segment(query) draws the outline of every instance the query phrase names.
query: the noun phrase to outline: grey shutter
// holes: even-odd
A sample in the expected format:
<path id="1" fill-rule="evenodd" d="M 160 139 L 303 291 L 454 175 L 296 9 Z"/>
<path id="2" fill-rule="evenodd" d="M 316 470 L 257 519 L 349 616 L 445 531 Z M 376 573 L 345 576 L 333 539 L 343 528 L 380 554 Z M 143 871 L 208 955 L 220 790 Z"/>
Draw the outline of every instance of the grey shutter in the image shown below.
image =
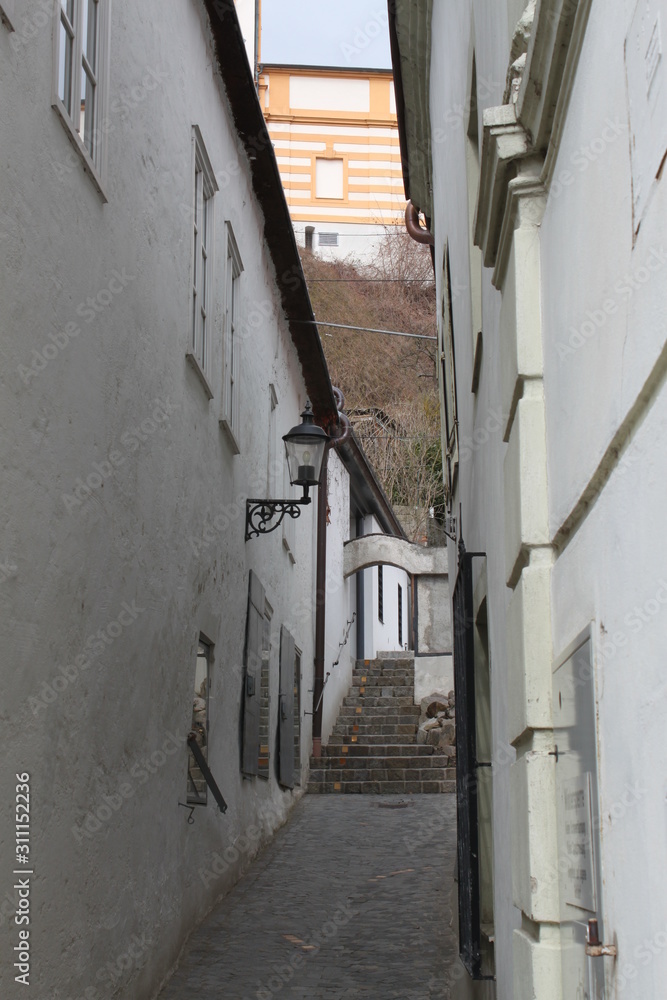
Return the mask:
<path id="1" fill-rule="evenodd" d="M 294 788 L 294 690 L 295 644 L 294 639 L 284 626 L 281 629 L 280 656 L 279 732 L 279 782 L 283 787 Z"/>
<path id="2" fill-rule="evenodd" d="M 260 705 L 260 683 L 262 659 L 262 640 L 264 623 L 265 589 L 252 569 L 250 573 L 245 654 L 243 734 L 242 773 L 249 775 L 258 775 L 259 739 Z"/>

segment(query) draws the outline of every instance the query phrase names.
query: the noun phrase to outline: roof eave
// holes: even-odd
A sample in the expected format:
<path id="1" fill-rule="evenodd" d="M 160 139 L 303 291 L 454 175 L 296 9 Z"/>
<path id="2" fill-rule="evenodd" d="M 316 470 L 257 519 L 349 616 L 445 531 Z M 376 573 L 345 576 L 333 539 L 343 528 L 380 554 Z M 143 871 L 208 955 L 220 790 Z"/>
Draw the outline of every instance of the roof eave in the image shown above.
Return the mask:
<path id="1" fill-rule="evenodd" d="M 253 189 L 264 214 L 264 234 L 269 253 L 274 264 L 282 304 L 317 422 L 327 427 L 337 422 L 337 411 L 324 352 L 316 325 L 287 204 L 273 147 L 261 109 L 234 3 L 217 0 L 203 0 L 211 28 L 219 72 L 224 83 L 236 130 L 248 156 Z"/>

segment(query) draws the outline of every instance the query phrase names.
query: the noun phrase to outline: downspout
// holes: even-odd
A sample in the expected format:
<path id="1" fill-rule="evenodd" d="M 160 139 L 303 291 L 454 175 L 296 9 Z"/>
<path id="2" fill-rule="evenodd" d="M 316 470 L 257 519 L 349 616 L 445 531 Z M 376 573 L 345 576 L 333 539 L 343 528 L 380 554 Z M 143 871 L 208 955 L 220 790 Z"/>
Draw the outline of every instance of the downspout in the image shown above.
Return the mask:
<path id="1" fill-rule="evenodd" d="M 420 223 L 419 213 L 410 199 L 406 204 L 405 220 L 406 228 L 409 235 L 418 243 L 433 246 L 435 242 L 433 234 L 429 230 L 422 227 Z"/>
<path id="2" fill-rule="evenodd" d="M 364 570 L 360 570 L 356 575 L 356 627 L 357 631 L 356 636 L 357 640 L 356 645 L 356 658 L 362 661 L 365 657 L 365 611 Z M 362 515 L 358 515 L 356 519 L 356 537 L 359 538 L 363 536 L 364 532 L 364 519 Z"/>
<path id="3" fill-rule="evenodd" d="M 259 66 L 261 62 L 261 29 L 260 25 L 261 19 L 261 0 L 255 0 L 255 40 L 254 51 L 255 55 L 253 73 L 256 88 L 259 89 Z"/>
<path id="4" fill-rule="evenodd" d="M 340 390 L 333 388 L 334 396 L 338 410 L 340 435 L 328 443 L 324 455 L 318 492 L 317 536 L 316 559 L 316 595 L 314 676 L 313 699 L 313 757 L 320 758 L 321 754 L 325 658 L 326 596 L 326 538 L 328 507 L 328 454 L 330 447 L 338 447 L 350 437 L 351 425 L 346 415 L 341 412 L 344 404 L 344 397 Z"/>

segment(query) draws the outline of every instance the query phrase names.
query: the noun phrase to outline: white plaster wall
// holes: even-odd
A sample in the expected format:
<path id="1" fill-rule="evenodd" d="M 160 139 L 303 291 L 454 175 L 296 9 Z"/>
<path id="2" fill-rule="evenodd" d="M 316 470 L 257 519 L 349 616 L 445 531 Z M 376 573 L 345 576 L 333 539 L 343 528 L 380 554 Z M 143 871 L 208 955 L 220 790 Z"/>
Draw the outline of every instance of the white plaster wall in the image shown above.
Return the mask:
<path id="1" fill-rule="evenodd" d="M 311 76 L 290 76 L 289 87 L 289 103 L 291 108 L 318 111 L 370 112 L 370 79 Z"/>
<path id="2" fill-rule="evenodd" d="M 250 65 L 254 73 L 255 59 L 256 29 L 256 12 L 257 0 L 235 0 L 236 7 Z"/>
<path id="3" fill-rule="evenodd" d="M 553 639 L 556 656 L 589 622 L 593 624 L 596 652 L 603 899 L 605 938 L 618 940 L 619 960 L 607 983 L 611 996 L 621 999 L 659 994 L 667 976 L 667 952 L 655 943 L 665 941 L 667 887 L 663 860 L 666 851 L 664 734 L 666 723 L 665 627 L 667 546 L 661 529 L 666 485 L 667 405 L 663 376 L 645 400 L 640 391 L 650 372 L 663 370 L 667 304 L 665 297 L 667 200 L 664 177 L 656 188 L 633 247 L 632 190 L 623 51 L 635 4 L 616 0 L 612 5 L 595 2 L 579 65 L 542 230 L 545 375 L 551 530 L 556 532 L 586 486 L 619 425 L 635 407 L 634 429 L 626 448 L 616 458 L 613 472 L 555 565 L 552 576 Z M 656 270 L 647 278 L 642 270 L 653 253 Z"/>
<path id="4" fill-rule="evenodd" d="M 367 636 L 366 659 L 374 659 L 380 651 L 393 651 L 404 647 L 409 638 L 408 624 L 409 614 L 409 578 L 404 571 L 389 565 L 383 565 L 383 623 L 378 620 L 378 570 L 377 565 L 365 571 L 365 599 Z M 399 583 L 403 589 L 403 647 L 398 647 L 398 587 Z M 380 526 L 375 517 L 367 518 L 366 534 L 381 533 Z"/>
<path id="5" fill-rule="evenodd" d="M 305 247 L 305 227 L 312 224 L 314 228 L 314 251 L 325 260 L 339 260 L 349 257 L 362 262 L 370 262 L 375 256 L 387 233 L 400 232 L 403 228 L 387 223 L 381 225 L 380 220 L 389 217 L 388 209 L 377 209 L 378 225 L 353 223 L 329 222 L 319 220 L 295 221 L 294 226 L 298 244 Z M 339 233 L 339 243 L 338 247 L 320 246 L 318 238 L 318 232 Z M 325 335 L 335 335 L 335 331 L 322 328 L 321 333 Z"/>
<path id="6" fill-rule="evenodd" d="M 510 592 L 505 585 L 503 462 L 506 448 L 500 428 L 501 398 L 498 373 L 501 369 L 499 322 L 500 296 L 492 286 L 490 270 L 484 270 L 482 278 L 482 318 L 484 349 L 478 392 L 472 394 L 473 342 L 468 232 L 468 203 L 465 140 L 470 108 L 468 91 L 473 48 L 472 35 L 474 25 L 480 122 L 484 108 L 502 103 L 510 44 L 509 24 L 514 14 L 507 3 L 494 0 L 479 0 L 463 4 L 433 4 L 432 34 L 439 57 L 431 60 L 431 122 L 433 138 L 434 229 L 438 302 L 443 294 L 442 266 L 445 243 L 449 240 L 452 277 L 453 320 L 456 340 L 460 466 L 454 509 L 456 514 L 462 502 L 464 538 L 468 551 L 486 552 L 494 767 L 494 876 L 497 1000 L 510 1000 L 513 996 L 512 932 L 521 922 L 512 901 L 509 767 L 515 753 L 508 745 L 507 665 L 505 620 Z M 453 594 L 458 564 L 456 547 L 449 543 L 450 585 Z M 457 995 L 468 996 L 463 986 L 457 986 Z"/>
<path id="7" fill-rule="evenodd" d="M 667 727 L 667 670 L 665 652 L 665 621 L 667 606 L 667 578 L 664 540 L 648 526 L 661 523 L 664 491 L 656 486 L 664 476 L 667 427 L 667 394 L 663 389 L 640 426 L 632 446 L 640 450 L 641 461 L 629 471 L 620 466 L 582 527 L 556 563 L 552 578 L 554 647 L 556 655 L 592 621 L 596 651 L 595 679 L 598 705 L 599 780 L 605 937 L 619 942 L 615 997 L 629 998 L 659 994 L 667 976 L 667 954 L 661 945 L 667 924 L 667 875 L 661 861 L 667 849 L 665 758 L 664 734 Z M 618 524 L 630 523 L 630 531 L 620 531 Z M 619 587 L 619 567 L 623 567 L 622 583 Z"/>
<path id="8" fill-rule="evenodd" d="M 633 247 L 632 192 L 623 48 L 635 7 L 633 0 L 594 0 L 540 234 L 550 533 L 553 538 L 590 482 L 615 432 L 635 406 L 635 429 L 607 484 L 599 491 L 580 527 L 555 563 L 551 581 L 554 656 L 592 621 L 598 640 L 596 675 L 598 706 L 605 937 L 618 940 L 620 958 L 608 982 L 609 997 L 627 998 L 659 994 L 666 976 L 664 882 L 665 827 L 664 746 L 665 715 L 664 616 L 667 601 L 665 545 L 659 528 L 666 482 L 664 455 L 667 426 L 667 400 L 660 376 L 646 401 L 640 393 L 650 374 L 662 372 L 666 320 L 664 238 L 667 209 L 664 180 L 657 186 Z M 483 274 L 484 353 L 478 394 L 468 392 L 472 369 L 464 153 L 470 51 L 470 9 L 474 12 L 480 109 L 502 103 L 511 28 L 522 5 L 480 1 L 467 5 L 434 5 L 433 35 L 442 58 L 432 60 L 431 103 L 433 128 L 436 259 L 440 268 L 444 239 L 450 239 L 462 447 L 458 499 L 462 499 L 466 547 L 486 553 L 494 749 L 494 826 L 497 996 L 513 997 L 511 936 L 519 915 L 511 904 L 508 739 L 506 620 L 509 591 L 505 586 L 504 528 L 501 432 L 490 428 L 500 426 L 499 296 Z M 487 444 L 476 443 L 472 435 L 489 421 Z M 647 279 L 644 269 L 650 259 L 655 269 Z"/>
<path id="9" fill-rule="evenodd" d="M 302 652 L 302 693 L 313 686 L 314 508 L 306 510 L 297 524 L 294 565 L 276 534 L 244 543 L 244 497 L 265 489 L 268 456 L 269 382 L 277 387 L 276 433 L 288 430 L 305 402 L 305 389 L 275 290 L 272 266 L 263 248 L 263 219 L 254 205 L 247 162 L 230 127 L 199 3 L 116 0 L 112 7 L 107 205 L 103 205 L 51 107 L 52 24 L 38 28 L 16 52 L 0 27 L 0 85 L 3 95 L 0 245 L 2 249 L 0 340 L 3 499 L 0 533 L 0 588 L 5 768 L 2 780 L 3 801 L 13 800 L 13 771 L 30 772 L 33 810 L 31 848 L 36 870 L 32 891 L 33 990 L 37 996 L 109 996 L 109 968 L 137 939 L 148 942 L 113 990 L 123 1000 L 152 996 L 188 934 L 283 819 L 297 796 L 271 780 L 243 780 L 239 768 L 239 727 L 248 571 L 256 570 L 273 608 L 271 676 L 271 749 L 275 747 L 279 626 L 286 622 Z M 192 174 L 191 129 L 199 125 L 221 189 L 215 198 L 216 229 L 211 402 L 185 358 L 189 334 Z M 233 455 L 217 424 L 220 415 L 223 234 L 225 219 L 232 222 L 243 261 L 244 309 L 265 305 L 270 318 L 244 331 L 241 368 L 241 454 Z M 230 809 L 223 817 L 212 801 L 186 824 L 186 753 L 160 750 L 172 733 L 180 741 L 190 726 L 195 651 L 200 630 L 214 642 L 209 761 Z M 26 386 L 17 372 L 72 320 L 82 329 Z M 124 462 L 69 513 L 62 498 L 116 450 Z M 79 305 L 108 287 L 114 270 L 128 274 L 126 287 L 88 325 L 76 314 Z M 163 400 L 169 416 L 134 433 L 156 408 Z M 91 810 L 107 816 L 90 835 L 80 830 Z M 7 962 L 0 973 L 2 995 L 14 995 Z M 3 891 L 0 913 L 5 927 L 14 900 Z M 135 610 L 111 641 L 124 603 Z M 302 742 L 305 762 L 310 744 L 310 717 L 305 717 Z M 124 786 L 130 793 L 117 809 L 106 806 Z"/>
<path id="10" fill-rule="evenodd" d="M 327 528 L 327 565 L 325 647 L 324 674 L 330 674 L 326 684 L 323 701 L 322 740 L 326 743 L 337 718 L 342 701 L 350 687 L 355 654 L 352 633 L 346 644 L 340 652 L 340 662 L 334 666 L 339 654 L 339 645 L 344 639 L 348 621 L 355 609 L 356 593 L 353 581 L 343 579 L 343 547 L 350 535 L 350 504 L 349 475 L 334 448 L 329 451 L 328 464 L 328 500 L 330 511 L 330 523 Z"/>
<path id="11" fill-rule="evenodd" d="M 451 654 L 440 656 L 416 656 L 415 661 L 415 683 L 414 696 L 415 704 L 419 704 L 423 698 L 435 693 L 447 695 L 454 687 L 453 656 Z"/>
<path id="12" fill-rule="evenodd" d="M 614 0 L 612 17 L 608 4 L 594 3 L 579 64 L 542 229 L 545 385 L 548 431 L 550 526 L 555 534 L 590 481 L 616 430 L 629 412 L 664 346 L 667 305 L 663 291 L 667 274 L 667 247 L 665 243 L 665 187 L 659 185 L 633 248 L 632 195 L 624 57 L 624 45 L 635 5 L 631 0 Z"/>

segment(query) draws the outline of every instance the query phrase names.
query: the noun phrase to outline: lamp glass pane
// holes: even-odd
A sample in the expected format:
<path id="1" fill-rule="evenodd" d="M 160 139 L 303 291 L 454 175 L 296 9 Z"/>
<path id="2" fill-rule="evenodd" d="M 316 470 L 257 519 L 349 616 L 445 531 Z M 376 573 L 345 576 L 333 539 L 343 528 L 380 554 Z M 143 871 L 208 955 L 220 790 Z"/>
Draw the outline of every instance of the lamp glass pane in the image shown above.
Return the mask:
<path id="1" fill-rule="evenodd" d="M 324 450 L 325 440 L 319 441 L 311 439 L 305 441 L 291 440 L 285 442 L 286 452 L 291 485 L 316 485 L 319 481 L 321 467 Z"/>

